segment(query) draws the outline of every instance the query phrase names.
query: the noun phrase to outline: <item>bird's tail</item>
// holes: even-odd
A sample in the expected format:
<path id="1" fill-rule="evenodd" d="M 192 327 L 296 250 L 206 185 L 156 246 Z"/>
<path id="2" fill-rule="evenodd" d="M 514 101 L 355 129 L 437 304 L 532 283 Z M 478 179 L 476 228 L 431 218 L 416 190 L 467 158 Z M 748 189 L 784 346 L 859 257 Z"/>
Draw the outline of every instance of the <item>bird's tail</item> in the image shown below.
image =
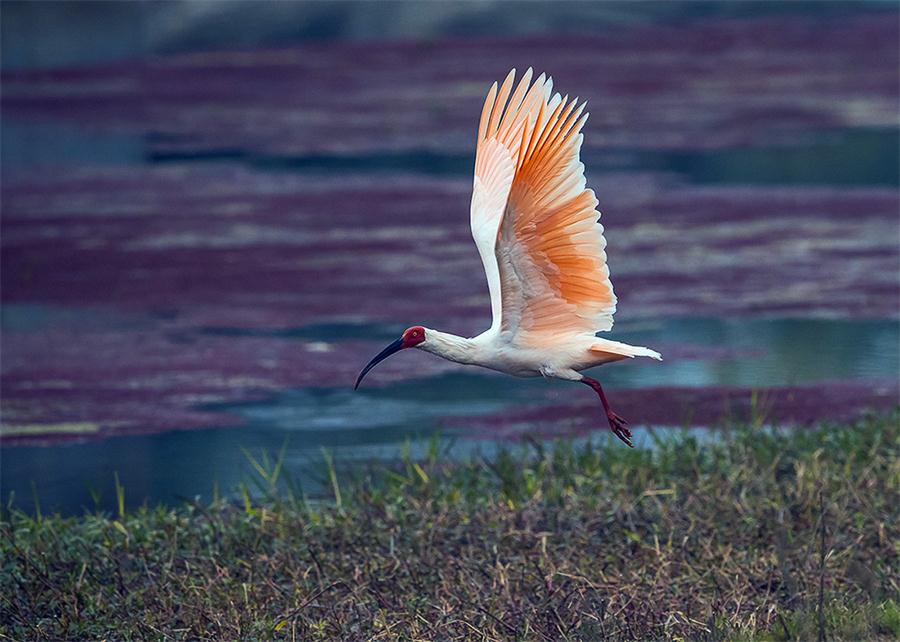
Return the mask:
<path id="1" fill-rule="evenodd" d="M 643 346 L 635 346 L 605 339 L 591 347 L 591 351 L 598 352 L 615 354 L 630 358 L 639 357 L 649 357 L 662 362 L 662 356 L 658 352 Z"/>
<path id="2" fill-rule="evenodd" d="M 656 360 L 661 361 L 663 360 L 662 355 L 658 352 L 649 348 L 641 346 L 635 346 L 631 347 L 633 352 L 631 356 L 649 357 Z"/>

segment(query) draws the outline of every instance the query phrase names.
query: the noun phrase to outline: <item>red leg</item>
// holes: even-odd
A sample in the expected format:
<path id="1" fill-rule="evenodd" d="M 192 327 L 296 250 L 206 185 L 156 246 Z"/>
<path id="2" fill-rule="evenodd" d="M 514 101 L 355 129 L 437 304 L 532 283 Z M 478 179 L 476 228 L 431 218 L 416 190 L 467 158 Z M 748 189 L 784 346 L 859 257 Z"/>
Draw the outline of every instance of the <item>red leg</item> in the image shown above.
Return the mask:
<path id="1" fill-rule="evenodd" d="M 612 411 L 600 383 L 596 380 L 586 376 L 582 376 L 581 382 L 591 387 L 598 395 L 604 407 L 608 420 L 611 431 L 625 443 L 630 447 L 634 447 L 631 441 L 631 434 L 627 427 L 627 421 Z"/>

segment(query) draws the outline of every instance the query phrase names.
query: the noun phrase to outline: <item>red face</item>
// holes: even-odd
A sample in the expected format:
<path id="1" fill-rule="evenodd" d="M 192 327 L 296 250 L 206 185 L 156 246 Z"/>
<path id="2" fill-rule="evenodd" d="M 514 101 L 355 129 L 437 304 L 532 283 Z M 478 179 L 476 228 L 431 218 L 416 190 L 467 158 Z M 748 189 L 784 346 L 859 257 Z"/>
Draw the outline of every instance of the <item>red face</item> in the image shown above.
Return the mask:
<path id="1" fill-rule="evenodd" d="M 413 347 L 425 341 L 425 329 L 421 326 L 414 326 L 405 330 L 402 336 L 402 348 L 408 348 Z"/>
<path id="2" fill-rule="evenodd" d="M 425 341 L 425 329 L 421 326 L 414 326 L 405 330 L 401 338 L 396 340 L 389 345 L 371 360 L 360 373 L 353 388 L 357 389 L 365 375 L 381 361 L 403 349 L 417 346 Z"/>

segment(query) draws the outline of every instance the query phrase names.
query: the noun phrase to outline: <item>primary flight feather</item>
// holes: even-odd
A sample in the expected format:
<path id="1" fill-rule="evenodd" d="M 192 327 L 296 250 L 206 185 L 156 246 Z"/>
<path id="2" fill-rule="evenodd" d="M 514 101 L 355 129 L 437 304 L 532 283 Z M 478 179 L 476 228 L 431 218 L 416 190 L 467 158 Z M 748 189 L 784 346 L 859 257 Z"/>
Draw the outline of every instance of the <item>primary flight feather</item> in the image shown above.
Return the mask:
<path id="1" fill-rule="evenodd" d="M 485 269 L 491 300 L 492 326 L 474 338 L 465 338 L 415 325 L 370 361 L 358 377 L 355 388 L 377 363 L 403 348 L 416 347 L 459 363 L 477 365 L 517 376 L 545 376 L 584 383 L 594 389 L 601 399 L 611 430 L 628 445 L 632 445 L 627 423 L 612 411 L 599 382 L 579 373 L 587 368 L 636 356 L 662 359 L 654 350 L 599 338 L 594 333 L 612 329 L 616 301 L 606 261 L 605 244 L 595 193 L 587 188 L 579 152 L 583 139 L 581 130 L 588 116 L 582 103 L 552 91 L 552 79 L 542 74 L 532 83 L 532 69 L 527 70 L 513 91 L 516 70 L 512 70 L 499 88 L 496 81 L 487 93 L 478 128 L 474 179 L 470 215 L 471 230 Z"/>

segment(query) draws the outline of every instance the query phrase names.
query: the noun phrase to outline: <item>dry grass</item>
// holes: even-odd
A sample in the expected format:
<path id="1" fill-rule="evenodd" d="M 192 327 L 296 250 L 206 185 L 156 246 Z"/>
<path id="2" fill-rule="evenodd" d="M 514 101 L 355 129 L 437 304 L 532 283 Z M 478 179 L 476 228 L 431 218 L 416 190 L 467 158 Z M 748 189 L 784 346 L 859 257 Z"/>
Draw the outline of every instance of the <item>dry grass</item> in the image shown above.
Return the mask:
<path id="1" fill-rule="evenodd" d="M 711 640 L 816 639 L 823 630 L 828 639 L 896 639 L 900 634 L 900 493 L 900 432 L 897 413 L 852 425 L 778 433 L 756 427 L 733 429 L 717 442 L 701 444 L 686 434 L 658 444 L 652 451 L 629 450 L 604 439 L 590 445 L 563 443 L 509 450 L 492 459 L 445 466 L 437 456 L 366 474 L 340 487 L 338 474 L 331 477 L 338 501 L 309 503 L 285 487 L 278 463 L 258 462 L 263 496 L 254 501 L 243 488 L 244 502 L 148 509 L 113 516 L 37 517 L 9 510 L 0 524 L 0 630 L 7 639 L 223 640 L 227 639 L 524 640 Z"/>

